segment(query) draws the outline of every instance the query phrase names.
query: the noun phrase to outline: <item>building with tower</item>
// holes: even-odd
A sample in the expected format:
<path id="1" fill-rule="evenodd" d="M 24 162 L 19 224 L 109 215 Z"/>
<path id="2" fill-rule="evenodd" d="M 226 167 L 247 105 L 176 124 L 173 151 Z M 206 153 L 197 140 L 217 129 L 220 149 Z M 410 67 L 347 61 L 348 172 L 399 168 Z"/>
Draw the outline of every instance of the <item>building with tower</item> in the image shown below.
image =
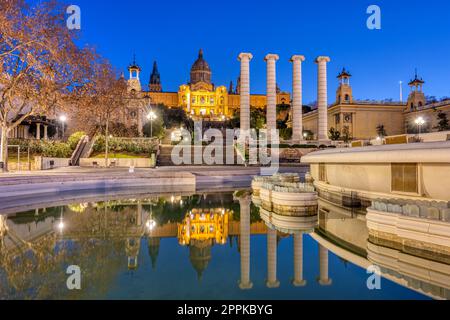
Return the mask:
<path id="1" fill-rule="evenodd" d="M 338 82 L 338 87 L 336 91 L 336 98 L 334 103 L 328 107 L 328 130 L 333 128 L 341 133 L 341 136 L 347 132 L 349 136 L 355 139 L 373 139 L 378 136 L 377 127 L 383 125 L 386 131 L 390 135 L 399 135 L 404 133 L 404 103 L 387 101 L 374 101 L 358 100 L 354 99 L 352 88 L 350 84 L 350 80 L 352 76 L 350 72 L 344 68 L 337 76 Z M 311 132 L 316 136 L 318 114 L 317 109 L 303 115 L 303 121 L 304 130 Z"/>
<path id="2" fill-rule="evenodd" d="M 328 131 L 332 128 L 341 133 L 341 137 L 346 131 L 351 139 L 360 140 L 368 140 L 376 138 L 379 134 L 379 127 L 383 126 L 386 134 L 390 136 L 416 132 L 417 127 L 414 123 L 418 117 L 424 118 L 426 125 L 422 128 L 423 132 L 436 131 L 438 112 L 445 112 L 450 118 L 450 101 L 447 100 L 435 103 L 427 103 L 425 95 L 423 91 L 424 80 L 418 76 L 416 71 L 414 79 L 409 82 L 410 90 L 407 103 L 388 100 L 384 101 L 362 100 L 358 100 L 354 98 L 350 80 L 352 76 L 350 72 L 345 68 L 337 75 L 338 83 L 338 87 L 336 91 L 336 98 L 334 103 L 328 106 Z M 311 133 L 316 137 L 318 130 L 318 110 L 316 109 L 303 115 L 303 126 L 304 130 Z"/>
<path id="3" fill-rule="evenodd" d="M 229 88 L 225 86 L 216 86 L 213 82 L 213 73 L 211 68 L 204 56 L 204 52 L 200 49 L 198 56 L 191 68 L 189 83 L 180 85 L 178 92 L 173 92 L 163 91 L 162 81 L 156 60 L 154 63 L 148 86 L 148 92 L 142 87 L 140 80 L 140 75 L 141 69 L 134 58 L 133 62 L 129 67 L 129 78 L 128 82 L 130 91 L 135 92 L 141 97 L 148 95 L 153 105 L 162 104 L 170 108 L 183 108 L 193 119 L 202 119 L 214 121 L 222 121 L 233 117 L 240 110 L 240 98 L 239 93 L 240 79 L 238 78 L 236 87 L 234 89 L 232 81 Z M 253 108 L 265 108 L 267 104 L 266 94 L 253 94 L 250 103 Z M 277 104 L 290 104 L 290 93 L 282 92 L 278 87 L 277 94 Z"/>
<path id="4" fill-rule="evenodd" d="M 425 83 L 422 78 L 419 78 L 416 69 L 415 78 L 409 82 L 410 91 L 411 91 L 408 98 L 407 106 L 407 110 L 404 111 L 414 111 L 418 109 L 423 107 L 426 103 L 426 98 L 423 92 L 423 86 Z"/>

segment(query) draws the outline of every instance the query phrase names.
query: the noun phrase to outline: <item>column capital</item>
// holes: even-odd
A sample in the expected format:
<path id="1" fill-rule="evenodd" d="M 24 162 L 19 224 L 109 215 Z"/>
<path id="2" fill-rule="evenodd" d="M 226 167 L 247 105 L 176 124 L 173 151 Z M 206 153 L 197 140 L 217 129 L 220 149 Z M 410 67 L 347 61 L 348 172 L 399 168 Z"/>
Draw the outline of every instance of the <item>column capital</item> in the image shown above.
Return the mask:
<path id="1" fill-rule="evenodd" d="M 320 56 L 315 59 L 315 63 L 317 63 L 317 64 L 321 62 L 323 62 L 327 63 L 331 61 L 330 57 L 326 56 Z"/>
<path id="2" fill-rule="evenodd" d="M 238 57 L 239 62 L 240 61 L 245 60 L 249 60 L 249 61 L 253 59 L 253 55 L 250 53 L 240 53 Z"/>
<path id="3" fill-rule="evenodd" d="M 305 56 L 301 55 L 294 55 L 290 58 L 290 62 L 298 61 L 302 62 L 305 61 Z"/>
<path id="4" fill-rule="evenodd" d="M 277 61 L 279 60 L 279 56 L 276 54 L 268 54 L 264 59 L 264 61 L 274 60 Z"/>

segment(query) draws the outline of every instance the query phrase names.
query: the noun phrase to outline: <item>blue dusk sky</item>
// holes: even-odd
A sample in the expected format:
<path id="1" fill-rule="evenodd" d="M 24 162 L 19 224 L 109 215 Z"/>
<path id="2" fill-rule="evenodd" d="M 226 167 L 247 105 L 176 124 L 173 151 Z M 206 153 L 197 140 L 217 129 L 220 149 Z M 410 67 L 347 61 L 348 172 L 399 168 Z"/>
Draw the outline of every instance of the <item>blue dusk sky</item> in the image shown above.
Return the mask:
<path id="1" fill-rule="evenodd" d="M 313 59 L 321 54 L 332 57 L 329 66 L 329 101 L 334 101 L 337 84 L 336 75 L 345 66 L 353 75 L 352 82 L 354 97 L 358 99 L 399 99 L 399 80 L 404 82 L 404 92 L 410 92 L 406 84 L 414 75 L 415 67 L 426 82 L 424 90 L 426 94 L 439 97 L 450 96 L 450 2 L 439 0 L 382 0 L 308 1 L 298 0 L 256 1 L 252 0 L 240 1 L 177 1 L 129 0 L 125 1 L 91 0 L 76 0 L 71 3 L 80 6 L 82 14 L 81 42 L 92 45 L 120 71 L 125 71 L 134 54 L 143 70 L 141 80 L 147 86 L 153 61 L 158 61 L 164 91 L 177 91 L 179 85 L 188 82 L 190 69 L 201 47 L 212 70 L 214 84 L 228 86 L 231 80 L 235 82 L 240 70 L 237 57 L 240 52 L 251 52 L 254 56 L 251 66 L 251 93 L 265 93 L 266 81 L 264 56 L 269 53 L 279 54 L 280 60 L 277 65 L 277 81 L 281 89 L 290 92 L 292 84 L 291 65 L 288 60 L 293 53 L 306 55 L 303 71 L 305 104 L 316 100 L 317 69 Z M 369 30 L 366 26 L 368 5 L 377 4 L 381 9 L 381 30 Z"/>

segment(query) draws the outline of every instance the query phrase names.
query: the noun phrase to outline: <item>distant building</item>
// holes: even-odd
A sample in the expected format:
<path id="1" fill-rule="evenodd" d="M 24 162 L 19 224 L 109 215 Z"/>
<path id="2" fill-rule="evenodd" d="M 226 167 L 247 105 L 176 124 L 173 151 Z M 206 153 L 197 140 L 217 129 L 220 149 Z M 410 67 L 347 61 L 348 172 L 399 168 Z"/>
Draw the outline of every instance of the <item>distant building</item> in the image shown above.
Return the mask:
<path id="1" fill-rule="evenodd" d="M 233 117 L 239 110 L 240 106 L 240 100 L 239 91 L 240 81 L 238 77 L 236 89 L 235 90 L 231 81 L 229 89 L 224 86 L 216 86 L 212 81 L 212 71 L 204 56 L 203 50 L 200 50 L 197 59 L 192 66 L 190 72 L 190 80 L 188 84 L 182 84 L 179 88 L 178 92 L 167 92 L 163 90 L 160 74 L 156 62 L 154 62 L 153 69 L 150 79 L 148 91 L 143 90 L 141 84 L 139 76 L 141 69 L 134 61 L 129 67 L 130 75 L 128 82 L 131 91 L 139 92 L 141 96 L 149 95 L 152 104 L 163 104 L 170 108 L 174 108 L 178 107 L 182 108 L 190 115 L 194 118 L 200 118 L 215 121 L 221 121 L 225 119 Z M 265 108 L 266 104 L 266 94 L 259 94 L 251 95 L 251 106 L 257 108 Z M 278 104 L 290 104 L 290 94 L 279 90 L 277 99 Z"/>
<path id="2" fill-rule="evenodd" d="M 437 115 L 439 111 L 447 113 L 450 120 L 450 100 L 439 102 L 441 103 L 427 104 L 423 89 L 424 81 L 416 75 L 414 79 L 409 83 L 411 90 L 407 103 L 388 101 L 374 101 L 356 100 L 353 95 L 350 79 L 352 76 L 349 71 L 344 68 L 338 75 L 339 85 L 336 92 L 336 100 L 328 109 L 328 125 L 329 129 L 333 128 L 341 133 L 347 130 L 351 138 L 359 140 L 373 139 L 378 136 L 378 131 L 377 127 L 382 126 L 388 135 L 397 135 L 415 132 L 416 128 L 415 121 L 419 116 L 424 117 L 426 124 L 422 131 L 432 131 L 437 125 Z M 315 136 L 317 133 L 318 114 L 317 109 L 303 115 L 303 124 L 304 130 L 311 131 Z"/>

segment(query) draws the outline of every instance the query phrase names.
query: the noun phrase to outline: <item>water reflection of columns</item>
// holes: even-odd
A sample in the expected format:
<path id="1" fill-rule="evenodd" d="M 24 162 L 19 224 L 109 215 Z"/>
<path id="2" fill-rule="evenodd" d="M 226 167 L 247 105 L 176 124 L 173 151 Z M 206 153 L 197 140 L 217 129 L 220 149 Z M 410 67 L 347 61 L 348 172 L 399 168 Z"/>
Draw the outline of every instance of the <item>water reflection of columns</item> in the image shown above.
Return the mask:
<path id="1" fill-rule="evenodd" d="M 141 201 L 138 201 L 137 208 L 137 220 L 136 222 L 137 226 L 141 226 L 142 224 L 143 219 L 142 214 L 142 205 Z"/>
<path id="2" fill-rule="evenodd" d="M 269 228 L 267 232 L 267 250 L 268 276 L 266 284 L 268 288 L 278 288 L 280 284 L 277 278 L 277 231 Z"/>
<path id="3" fill-rule="evenodd" d="M 303 234 L 301 233 L 296 233 L 298 234 L 294 234 L 294 276 L 293 285 L 297 287 L 301 287 L 306 285 L 307 284 L 306 280 L 303 279 Z"/>
<path id="4" fill-rule="evenodd" d="M 328 286 L 332 284 L 332 280 L 329 277 L 329 251 L 324 246 L 320 245 L 319 246 L 319 259 L 320 271 L 319 284 L 323 286 Z"/>
<path id="5" fill-rule="evenodd" d="M 241 279 L 239 283 L 240 289 L 245 290 L 252 289 L 253 285 L 250 279 L 250 207 L 251 201 L 249 196 L 239 198 L 240 206 L 240 243 L 241 265 Z"/>

